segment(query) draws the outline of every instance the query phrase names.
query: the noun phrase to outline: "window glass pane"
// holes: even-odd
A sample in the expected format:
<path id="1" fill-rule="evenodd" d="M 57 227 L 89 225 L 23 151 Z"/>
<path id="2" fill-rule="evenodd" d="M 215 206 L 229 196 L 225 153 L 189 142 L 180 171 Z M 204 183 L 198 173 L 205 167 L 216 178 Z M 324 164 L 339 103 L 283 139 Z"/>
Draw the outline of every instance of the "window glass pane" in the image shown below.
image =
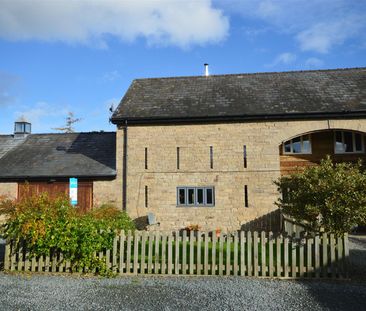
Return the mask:
<path id="1" fill-rule="evenodd" d="M 342 132 L 338 131 L 337 130 L 335 137 L 336 142 L 335 143 L 335 152 L 338 153 L 344 152 L 344 148 L 342 140 Z"/>
<path id="2" fill-rule="evenodd" d="M 194 189 L 192 188 L 188 188 L 188 205 L 193 205 L 195 201 L 194 198 L 195 200 L 194 196 L 195 198 Z"/>
<path id="3" fill-rule="evenodd" d="M 310 135 L 304 135 L 303 138 L 302 154 L 303 153 L 310 153 L 311 151 L 310 139 Z"/>
<path id="4" fill-rule="evenodd" d="M 22 123 L 15 123 L 15 131 L 16 133 L 20 133 L 24 132 L 23 128 L 24 128 Z"/>
<path id="5" fill-rule="evenodd" d="M 178 201 L 179 205 L 184 205 L 186 204 L 185 199 L 185 190 L 184 188 L 180 188 L 178 191 L 178 195 L 179 195 Z"/>
<path id="6" fill-rule="evenodd" d="M 213 205 L 213 189 L 211 188 L 206 188 L 206 204 L 209 205 Z"/>
<path id="7" fill-rule="evenodd" d="M 202 188 L 197 188 L 197 199 L 196 204 L 199 205 L 203 205 L 204 203 L 204 189 Z"/>
<path id="8" fill-rule="evenodd" d="M 289 153 L 291 152 L 291 141 L 286 141 L 284 144 L 284 152 Z"/>
<path id="9" fill-rule="evenodd" d="M 26 133 L 30 133 L 31 131 L 31 124 L 25 124 L 25 131 Z"/>
<path id="10" fill-rule="evenodd" d="M 352 132 L 344 132 L 344 144 L 345 152 L 351 152 L 355 151 L 353 149 L 353 147 Z"/>
<path id="11" fill-rule="evenodd" d="M 338 131 L 336 131 L 336 142 L 338 143 L 342 143 L 342 132 Z"/>
<path id="12" fill-rule="evenodd" d="M 354 134 L 355 140 L 355 146 L 356 150 L 354 151 L 362 151 L 362 138 L 361 134 L 357 133 Z"/>
<path id="13" fill-rule="evenodd" d="M 298 137 L 293 139 L 292 138 L 292 143 L 293 153 L 301 153 L 301 141 L 300 137 Z"/>

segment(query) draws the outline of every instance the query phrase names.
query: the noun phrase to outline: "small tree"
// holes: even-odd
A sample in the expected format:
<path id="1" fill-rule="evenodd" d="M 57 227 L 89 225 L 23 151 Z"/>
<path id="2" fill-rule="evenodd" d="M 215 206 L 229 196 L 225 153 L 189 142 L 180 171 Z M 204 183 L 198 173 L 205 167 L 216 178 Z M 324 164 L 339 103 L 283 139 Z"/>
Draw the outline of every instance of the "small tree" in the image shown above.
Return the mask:
<path id="1" fill-rule="evenodd" d="M 289 176 L 284 176 L 275 182 L 282 197 L 275 203 L 282 209 L 284 213 L 296 219 L 294 220 L 305 222 L 310 230 L 318 231 L 322 228 L 326 231 L 340 234 L 351 231 L 354 226 L 366 223 L 366 174 L 361 166 L 361 161 L 356 164 L 346 163 L 342 163 L 334 164 L 328 156 L 319 166 L 309 167 L 298 173 L 293 174 Z"/>
<path id="2" fill-rule="evenodd" d="M 64 127 L 52 128 L 54 130 L 60 131 L 66 133 L 74 133 L 75 131 L 73 124 L 79 122 L 83 119 L 79 118 L 75 118 L 73 112 L 68 112 L 68 117 L 67 115 L 65 125 Z"/>

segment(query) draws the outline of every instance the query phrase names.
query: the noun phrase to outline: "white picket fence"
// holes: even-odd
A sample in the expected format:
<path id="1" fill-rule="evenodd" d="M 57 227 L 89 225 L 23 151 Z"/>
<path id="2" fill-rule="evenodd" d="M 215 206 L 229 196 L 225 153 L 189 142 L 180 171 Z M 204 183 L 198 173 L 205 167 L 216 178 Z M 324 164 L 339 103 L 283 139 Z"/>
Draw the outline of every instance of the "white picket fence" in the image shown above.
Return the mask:
<path id="1" fill-rule="evenodd" d="M 348 278 L 349 251 L 347 234 L 341 237 L 337 237 L 332 234 L 323 233 L 314 237 L 296 238 L 280 235 L 276 236 L 271 232 L 259 232 L 242 231 L 218 236 L 213 232 L 174 232 L 170 233 L 138 231 L 125 233 L 123 230 L 113 241 L 113 248 L 100 252 L 96 256 L 104 260 L 108 269 L 119 275 L 134 274 L 194 275 L 229 275 L 284 278 Z M 5 270 L 14 271 L 49 272 L 71 272 L 71 263 L 64 260 L 62 254 L 56 254 L 52 256 L 42 256 L 38 258 L 31 258 L 25 247 L 19 247 L 8 242 L 5 251 Z"/>

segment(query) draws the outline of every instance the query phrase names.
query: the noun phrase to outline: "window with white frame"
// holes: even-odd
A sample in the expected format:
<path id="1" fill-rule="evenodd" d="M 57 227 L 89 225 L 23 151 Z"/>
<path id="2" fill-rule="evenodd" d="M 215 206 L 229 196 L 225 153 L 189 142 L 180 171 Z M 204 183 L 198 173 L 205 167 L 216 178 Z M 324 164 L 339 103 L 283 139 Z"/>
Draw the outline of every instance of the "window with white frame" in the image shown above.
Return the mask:
<path id="1" fill-rule="evenodd" d="M 335 131 L 334 138 L 334 149 L 336 154 L 351 153 L 363 153 L 365 149 L 364 148 L 364 136 L 360 133 L 349 131 Z"/>
<path id="2" fill-rule="evenodd" d="M 210 186 L 211 187 L 177 187 L 177 206 L 195 207 L 206 206 L 210 207 L 214 206 L 214 187 Z"/>
<path id="3" fill-rule="evenodd" d="M 311 146 L 311 134 L 306 134 L 308 135 L 304 135 L 296 137 L 283 143 L 283 153 L 286 154 L 311 154 L 312 151 Z"/>

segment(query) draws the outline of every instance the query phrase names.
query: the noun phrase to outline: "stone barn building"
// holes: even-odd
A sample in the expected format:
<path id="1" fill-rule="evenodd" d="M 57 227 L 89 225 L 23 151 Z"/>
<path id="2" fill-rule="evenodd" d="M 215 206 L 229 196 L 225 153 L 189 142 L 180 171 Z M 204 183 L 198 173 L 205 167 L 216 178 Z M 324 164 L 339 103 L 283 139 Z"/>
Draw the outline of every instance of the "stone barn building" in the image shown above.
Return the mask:
<path id="1" fill-rule="evenodd" d="M 273 181 L 297 167 L 316 164 L 328 154 L 336 161 L 353 161 L 365 157 L 366 109 L 366 68 L 274 73 L 241 74 L 145 79 L 134 80 L 111 119 L 117 126 L 117 179 L 122 182 L 122 206 L 134 218 L 139 218 L 153 212 L 162 229 L 179 229 L 191 225 L 198 225 L 205 229 L 216 229 L 230 230 L 242 228 L 255 219 L 264 218 L 276 209 L 274 203 L 279 195 Z"/>

